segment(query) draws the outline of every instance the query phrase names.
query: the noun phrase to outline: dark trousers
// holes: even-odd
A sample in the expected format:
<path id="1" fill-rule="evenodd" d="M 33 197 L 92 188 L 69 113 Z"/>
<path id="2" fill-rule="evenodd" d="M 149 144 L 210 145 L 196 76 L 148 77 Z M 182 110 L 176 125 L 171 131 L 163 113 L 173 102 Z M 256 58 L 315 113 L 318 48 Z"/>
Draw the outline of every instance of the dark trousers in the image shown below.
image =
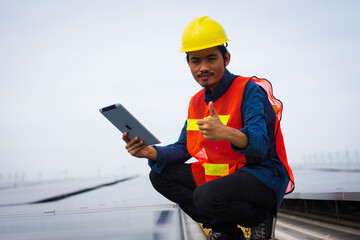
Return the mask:
<path id="1" fill-rule="evenodd" d="M 152 170 L 150 173 L 150 179 L 152 184 L 157 191 L 170 200 L 179 204 L 182 210 L 190 216 L 194 220 L 203 224 L 204 228 L 211 228 L 215 231 L 220 232 L 231 232 L 239 225 L 246 227 L 250 227 L 255 226 L 262 221 L 262 217 L 265 211 L 274 210 L 276 206 L 276 195 L 274 191 L 251 174 L 240 169 L 230 175 L 217 179 L 211 181 L 197 187 L 194 181 L 189 164 L 177 164 L 179 165 L 166 166 L 160 175 Z"/>

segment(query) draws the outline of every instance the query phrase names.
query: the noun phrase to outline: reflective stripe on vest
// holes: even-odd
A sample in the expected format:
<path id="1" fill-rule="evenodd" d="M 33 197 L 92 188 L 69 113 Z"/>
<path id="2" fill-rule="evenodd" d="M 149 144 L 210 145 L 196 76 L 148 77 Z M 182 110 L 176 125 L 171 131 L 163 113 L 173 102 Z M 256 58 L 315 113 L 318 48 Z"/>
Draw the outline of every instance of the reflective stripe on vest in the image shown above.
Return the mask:
<path id="1" fill-rule="evenodd" d="M 205 163 L 201 165 L 204 167 L 205 171 L 205 175 L 212 176 L 225 176 L 229 174 L 229 164 L 219 164 Z"/>
<path id="2" fill-rule="evenodd" d="M 199 131 L 199 127 L 198 126 L 197 121 L 201 119 L 187 119 L 187 129 L 185 130 L 192 131 Z M 221 122 L 225 125 L 227 125 L 228 121 L 230 117 L 230 115 L 218 115 L 219 118 Z M 206 117 L 204 118 L 209 118 L 210 116 Z"/>

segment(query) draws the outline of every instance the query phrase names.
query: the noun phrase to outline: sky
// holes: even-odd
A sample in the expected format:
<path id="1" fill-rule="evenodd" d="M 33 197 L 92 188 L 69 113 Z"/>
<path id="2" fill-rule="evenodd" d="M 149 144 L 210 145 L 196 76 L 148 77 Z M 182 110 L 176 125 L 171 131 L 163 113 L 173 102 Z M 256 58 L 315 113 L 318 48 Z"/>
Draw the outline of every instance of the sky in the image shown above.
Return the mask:
<path id="1" fill-rule="evenodd" d="M 131 112 L 166 145 L 176 141 L 185 122 L 189 98 L 201 89 L 193 79 L 187 65 L 184 54 L 179 52 L 182 33 L 187 24 L 196 17 L 207 16 L 219 22 L 224 28 L 230 40 L 228 50 L 232 54 L 228 70 L 236 75 L 261 77 L 270 80 L 274 89 L 274 95 L 284 103 L 282 127 L 290 165 L 303 162 L 306 155 L 360 150 L 359 124 L 360 84 L 358 78 L 360 74 L 360 2 L 355 0 L 335 1 L 331 0 L 303 1 L 268 0 L 242 1 L 174 1 L 67 0 L 61 1 L 33 0 L 0 0 L 0 183 L 22 180 L 133 174 L 148 173 L 147 160 L 133 158 L 127 152 L 120 132 L 99 113 L 99 108 L 120 102 Z"/>

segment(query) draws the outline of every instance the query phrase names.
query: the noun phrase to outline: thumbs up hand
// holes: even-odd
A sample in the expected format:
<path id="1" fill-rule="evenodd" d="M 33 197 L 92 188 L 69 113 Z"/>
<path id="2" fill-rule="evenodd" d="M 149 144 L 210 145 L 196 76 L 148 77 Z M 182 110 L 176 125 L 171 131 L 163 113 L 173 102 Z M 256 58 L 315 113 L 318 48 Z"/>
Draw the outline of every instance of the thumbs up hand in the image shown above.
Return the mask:
<path id="1" fill-rule="evenodd" d="M 217 112 L 216 111 L 213 105 L 213 103 L 214 102 L 210 101 L 208 107 L 212 118 L 213 117 L 217 117 L 218 118 Z"/>
<path id="2" fill-rule="evenodd" d="M 226 126 L 221 122 L 215 109 L 213 105 L 213 102 L 209 102 L 208 106 L 210 114 L 210 117 L 208 118 L 198 120 L 197 123 L 199 125 L 199 129 L 204 138 L 210 141 L 216 141 L 224 139 L 223 137 L 224 129 Z"/>

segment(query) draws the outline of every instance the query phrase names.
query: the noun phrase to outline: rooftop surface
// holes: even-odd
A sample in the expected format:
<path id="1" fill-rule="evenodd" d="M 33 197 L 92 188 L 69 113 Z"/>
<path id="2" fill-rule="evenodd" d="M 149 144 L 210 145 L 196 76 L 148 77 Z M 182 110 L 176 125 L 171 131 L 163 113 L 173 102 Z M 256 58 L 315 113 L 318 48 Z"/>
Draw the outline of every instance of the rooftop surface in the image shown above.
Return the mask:
<path id="1" fill-rule="evenodd" d="M 137 176 L 133 178 L 125 178 L 125 182 L 110 178 L 70 180 L 42 183 L 31 185 L 26 185 L 0 190 L 0 239 L 14 240 L 41 239 L 53 240 L 58 239 L 119 239 L 144 240 L 148 239 L 157 240 L 167 239 L 172 240 L 184 239 L 184 226 L 180 217 L 181 212 L 178 206 L 164 198 L 154 190 L 146 176 Z M 33 203 L 52 198 L 55 196 L 62 196 L 59 200 L 40 203 Z M 67 198 L 63 193 L 76 193 L 85 189 L 91 189 L 81 194 L 69 194 Z"/>
<path id="2" fill-rule="evenodd" d="M 1 186 L 0 191 L 0 239 L 15 240 L 44 239 L 48 240 L 65 239 L 86 239 L 91 240 L 126 239 L 180 240 L 205 239 L 198 225 L 183 213 L 178 206 L 163 197 L 153 189 L 147 176 L 125 176 L 121 178 L 107 177 L 88 179 L 70 179 L 58 181 L 52 181 L 33 183 L 26 183 L 10 186 Z M 294 169 L 296 187 L 294 192 L 286 196 L 286 198 L 330 200 L 343 200 L 360 201 L 360 171 L 356 168 L 324 168 L 314 167 L 310 168 L 298 167 Z"/>
<path id="3" fill-rule="evenodd" d="M 295 189 L 293 193 L 286 195 L 286 198 L 304 199 L 323 200 L 337 200 L 360 201 L 360 169 L 356 167 L 350 167 L 322 166 L 305 166 L 301 168 L 294 168 L 293 171 L 295 179 Z"/>

